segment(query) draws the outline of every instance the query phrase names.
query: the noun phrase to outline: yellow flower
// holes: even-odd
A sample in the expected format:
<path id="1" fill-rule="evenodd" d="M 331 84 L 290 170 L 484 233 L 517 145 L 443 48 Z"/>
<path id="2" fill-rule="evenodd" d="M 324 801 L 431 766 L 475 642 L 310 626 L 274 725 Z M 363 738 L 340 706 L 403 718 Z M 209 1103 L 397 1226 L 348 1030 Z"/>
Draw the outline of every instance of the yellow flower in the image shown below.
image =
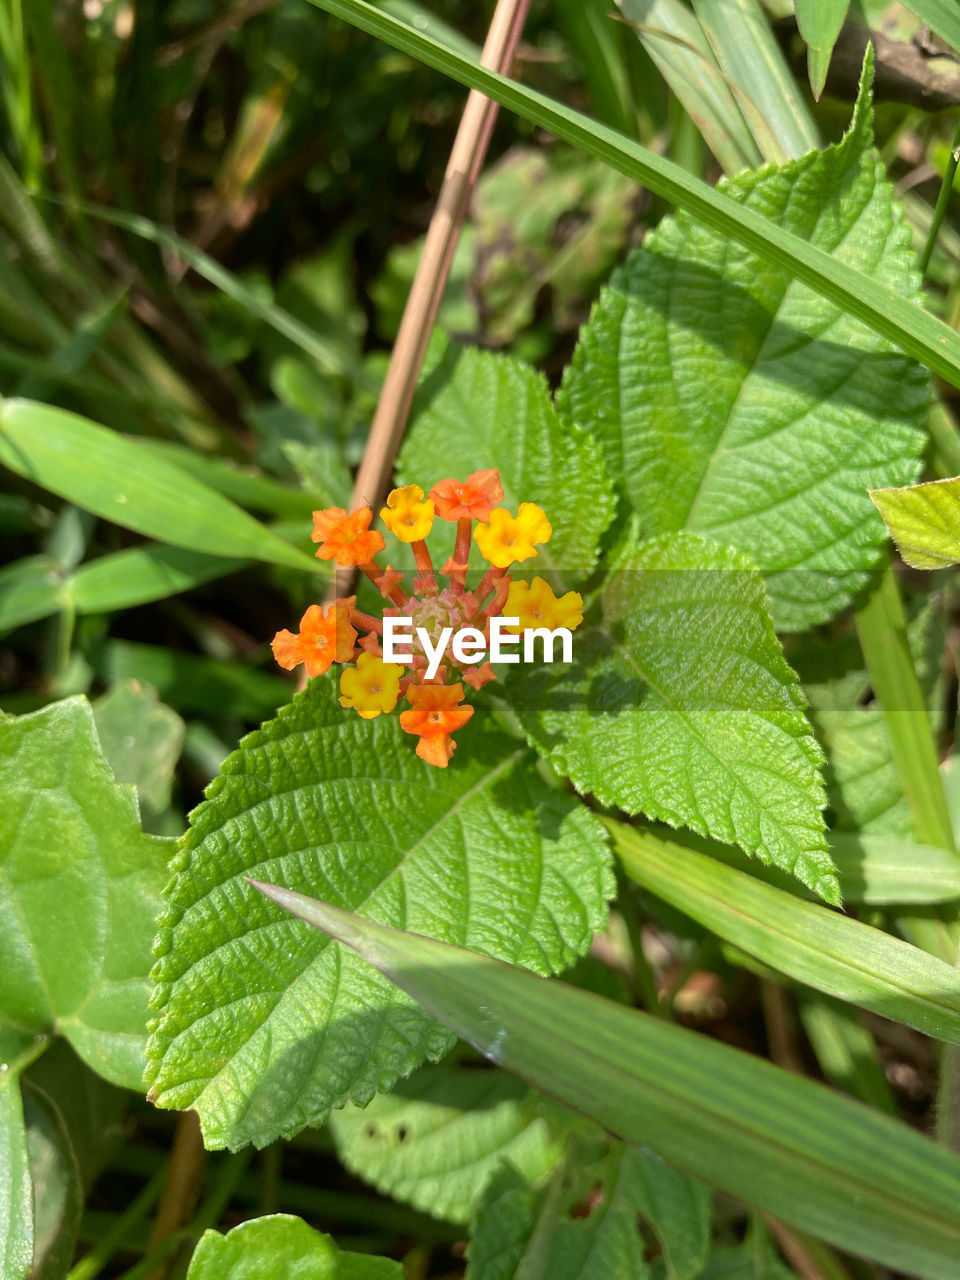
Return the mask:
<path id="1" fill-rule="evenodd" d="M 387 506 L 381 509 L 380 515 L 389 531 L 400 540 L 407 543 L 417 542 L 426 538 L 432 526 L 434 515 L 434 505 L 431 499 L 424 499 L 423 489 L 417 485 L 410 485 L 393 490 L 388 497 Z"/>
<path id="2" fill-rule="evenodd" d="M 343 671 L 340 681 L 341 706 L 354 709 L 365 719 L 375 718 L 382 712 L 388 713 L 393 711 L 399 698 L 399 682 L 404 670 L 401 665 L 385 662 L 375 654 L 364 652 L 358 656 L 356 668 L 348 668 Z"/>
<path id="3" fill-rule="evenodd" d="M 562 627 L 574 631 L 583 620 L 582 596 L 572 590 L 558 599 L 547 583 L 539 577 L 534 577 L 530 583 L 519 581 L 511 582 L 503 613 L 504 618 L 518 617 L 520 626 L 507 628 L 515 632 L 543 627 L 551 630 Z"/>
<path id="4" fill-rule="evenodd" d="M 496 508 L 491 512 L 488 524 L 479 524 L 474 531 L 474 538 L 485 558 L 498 569 L 507 569 L 511 564 L 527 560 L 537 554 L 535 544 L 547 543 L 553 530 L 542 509 L 531 503 L 522 503 L 515 518 L 504 508 Z"/>

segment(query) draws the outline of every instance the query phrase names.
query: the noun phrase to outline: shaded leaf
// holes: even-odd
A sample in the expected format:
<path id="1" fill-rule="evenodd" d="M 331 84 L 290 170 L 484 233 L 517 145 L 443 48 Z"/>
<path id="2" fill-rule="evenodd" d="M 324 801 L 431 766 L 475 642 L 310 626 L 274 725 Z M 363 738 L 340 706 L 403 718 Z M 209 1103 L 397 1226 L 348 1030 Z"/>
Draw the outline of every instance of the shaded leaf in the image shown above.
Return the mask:
<path id="1" fill-rule="evenodd" d="M 35 1052 L 34 1037 L 19 1032 L 0 1024 L 0 1262 L 5 1280 L 24 1280 L 31 1268 L 33 1256 L 33 1217 L 32 1194 L 26 1136 L 19 1082 L 21 1070 Z"/>
<path id="2" fill-rule="evenodd" d="M 132 680 L 116 684 L 92 705 L 101 748 L 119 782 L 135 784 L 142 807 L 156 814 L 169 806 L 174 769 L 182 749 L 185 730 L 184 722 L 171 708 L 158 701 L 156 691 L 150 686 Z"/>
<path id="3" fill-rule="evenodd" d="M 612 883 L 606 839 L 596 819 L 574 798 L 548 786 L 535 771 L 529 750 L 473 721 L 447 771 L 421 763 L 394 716 L 363 722 L 338 706 L 333 678 L 317 679 L 225 762 L 180 847 L 156 946 L 154 1006 L 158 1013 L 149 1051 L 153 1097 L 160 1106 L 197 1109 L 208 1146 L 262 1144 L 320 1121 L 349 1098 L 361 1104 L 451 1046 L 448 1033 L 350 953 L 274 911 L 244 881 L 248 874 L 282 875 L 305 890 L 319 888 L 351 908 L 510 959 L 546 974 L 572 963 L 604 921 Z M 354 1011 L 377 1010 L 372 1019 Z"/>
<path id="4" fill-rule="evenodd" d="M 67 1038 L 84 1061 L 107 1080 L 138 1090 L 142 1079 L 150 945 L 171 842 L 142 834 L 133 789 L 117 783 L 99 748 L 90 705 L 79 696 L 56 703 L 30 715 L 0 721 L 0 794 L 5 820 L 0 829 L 0 1003 L 9 1022 L 38 1033 L 55 1030 Z"/>

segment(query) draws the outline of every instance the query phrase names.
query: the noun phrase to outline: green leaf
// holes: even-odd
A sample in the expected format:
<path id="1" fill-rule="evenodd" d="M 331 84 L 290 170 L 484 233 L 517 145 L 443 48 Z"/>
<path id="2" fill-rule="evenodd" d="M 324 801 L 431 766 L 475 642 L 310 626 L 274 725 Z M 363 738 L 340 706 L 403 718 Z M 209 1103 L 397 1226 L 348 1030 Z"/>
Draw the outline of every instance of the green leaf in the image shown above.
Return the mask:
<path id="1" fill-rule="evenodd" d="M 875 905 L 898 904 L 925 904 L 954 901 L 960 896 L 960 863 L 955 854 L 934 846 L 920 844 L 894 836 L 849 834 L 833 832 L 829 842 L 832 856 L 837 867 L 845 900 Z"/>
<path id="2" fill-rule="evenodd" d="M 33 1252 L 33 1221 L 32 1188 L 19 1082 L 22 1069 L 36 1053 L 35 1038 L 0 1024 L 0 1272 L 6 1280 L 24 1280 L 32 1266 Z"/>
<path id="3" fill-rule="evenodd" d="M 610 165 L 679 207 L 686 209 L 714 230 L 728 236 L 792 275 L 902 348 L 955 385 L 960 386 L 960 335 L 893 289 L 884 278 L 874 279 L 869 263 L 863 271 L 787 229 L 691 175 L 681 167 L 569 107 L 481 66 L 478 58 L 463 54 L 362 0 L 311 0 L 316 6 L 380 38 L 414 58 L 483 93 L 520 116 Z M 867 70 L 872 69 L 872 52 L 868 51 Z"/>
<path id="4" fill-rule="evenodd" d="M 318 562 L 279 537 L 221 495 L 167 461 L 146 453 L 138 444 L 71 412 L 29 401 L 10 399 L 0 402 L 0 462 L 22 476 L 89 511 L 142 534 L 194 551 L 230 557 L 249 557 L 316 572 Z"/>
<path id="5" fill-rule="evenodd" d="M 906 0 L 906 7 L 956 51 L 960 52 L 960 15 L 952 0 Z"/>
<path id="6" fill-rule="evenodd" d="M 5 817 L 0 833 L 0 1006 L 5 1024 L 36 1034 L 55 1030 L 66 1038 L 85 1062 L 107 1080 L 138 1090 L 142 1078 L 150 945 L 171 842 L 142 834 L 133 789 L 117 783 L 98 746 L 91 708 L 84 698 L 76 697 L 51 705 L 36 713 L 0 721 L 0 799 Z"/>
<path id="7" fill-rule="evenodd" d="M 572 421 L 592 431 L 647 537 L 685 528 L 746 551 L 768 582 L 778 629 L 796 631 L 830 618 L 865 583 L 864 573 L 876 560 L 884 535 L 866 490 L 916 479 L 924 446 L 928 391 L 923 369 L 779 267 L 775 267 L 683 214 L 661 222 L 604 289 L 564 376 L 558 407 Z M 871 111 L 864 87 L 849 131 L 840 144 L 784 166 L 744 173 L 723 186 L 730 197 L 834 254 L 834 261 L 860 264 L 904 297 L 917 298 L 919 281 L 890 185 L 871 146 Z"/>
<path id="8" fill-rule="evenodd" d="M 447 771 L 421 763 L 394 716 L 364 722 L 338 706 L 333 678 L 317 679 L 226 761 L 181 845 L 156 944 L 154 1008 L 159 1012 L 148 1051 L 153 1097 L 159 1106 L 197 1109 L 208 1146 L 264 1144 L 322 1120 L 349 1099 L 362 1104 L 428 1059 L 436 1059 L 450 1047 L 450 1036 L 353 956 L 292 920 L 282 919 L 245 883 L 247 874 L 281 875 L 302 889 L 319 888 L 352 909 L 516 961 L 544 973 L 558 971 L 584 952 L 605 918 L 612 882 L 606 838 L 597 820 L 578 801 L 542 781 L 527 750 L 483 725 L 476 715 Z M 376 1026 L 351 1014 L 358 1007 L 376 1009 Z"/>
<path id="9" fill-rule="evenodd" d="M 247 560 L 207 554 L 161 543 L 143 545 L 104 555 L 80 565 L 63 586 L 70 594 L 77 612 L 82 614 L 101 613 L 132 608 L 137 605 L 163 599 L 232 573 L 247 565 Z"/>
<path id="10" fill-rule="evenodd" d="M 574 637 L 574 666 L 522 665 L 511 684 L 514 706 L 532 741 L 580 791 L 594 794 L 599 801 L 740 845 L 745 851 L 789 871 L 828 900 L 839 902 L 839 891 L 823 833 L 821 755 L 803 711 L 805 699 L 773 633 L 763 584 L 741 554 L 692 535 L 674 535 L 643 544 L 633 558 L 610 573 L 598 607 Z"/>
<path id="11" fill-rule="evenodd" d="M 155 689 L 135 681 L 126 681 L 116 685 L 92 705 L 101 747 L 118 781 L 135 785 L 141 806 L 155 814 L 169 807 L 174 770 L 182 749 L 185 731 L 184 722 L 172 709 L 159 701 Z"/>
<path id="12" fill-rule="evenodd" d="M 932 1280 L 954 1280 L 960 1243 L 960 1158 L 909 1128 L 823 1086 L 682 1027 L 448 944 L 388 928 L 276 886 L 260 886 L 271 899 L 353 948 L 485 1056 L 595 1120 L 613 1134 L 653 1152 L 677 1168 L 848 1251 Z"/>
<path id="13" fill-rule="evenodd" d="M 471 1219 L 490 1176 L 507 1160 L 526 1185 L 537 1186 L 561 1158 L 573 1116 L 528 1088 L 523 1082 L 504 1073 L 441 1065 L 424 1067 L 387 1094 L 378 1095 L 364 1108 L 349 1106 L 331 1116 L 330 1125 L 341 1161 L 347 1169 L 386 1194 L 440 1218 L 466 1223 Z"/>
<path id="14" fill-rule="evenodd" d="M 599 539 L 613 516 L 613 496 L 598 450 L 584 433 L 570 429 L 556 416 L 544 376 L 512 358 L 437 341 L 414 401 L 410 424 L 397 468 L 402 483 L 418 483 L 427 491 L 437 482 L 451 475 L 461 479 L 475 470 L 499 467 L 505 505 L 515 510 L 520 502 L 535 502 L 544 509 L 554 530 L 549 543 L 538 550 L 537 568 L 552 569 L 574 581 L 586 575 L 595 563 Z M 452 550 L 454 527 L 437 521 Z"/>
<path id="15" fill-rule="evenodd" d="M 293 1215 L 277 1214 L 244 1222 L 224 1235 L 208 1229 L 198 1242 L 187 1273 L 187 1280 L 327 1280 L 403 1280 L 403 1269 L 400 1263 L 363 1254 L 342 1252 L 331 1237 L 315 1230 Z"/>
<path id="16" fill-rule="evenodd" d="M 912 567 L 920 569 L 938 569 L 960 563 L 960 476 L 899 488 L 873 489 L 869 495 L 882 517 L 904 561 Z"/>
<path id="17" fill-rule="evenodd" d="M 47 556 L 31 556 L 15 562 L 0 570 L 0 632 L 7 631 L 58 611 L 62 607 L 68 596 L 59 567 Z"/>
<path id="18" fill-rule="evenodd" d="M 646 1243 L 638 1221 L 652 1203 L 667 1202 L 669 1215 L 678 1209 L 677 1193 L 685 1199 L 694 1265 L 669 1272 L 677 1280 L 698 1273 L 709 1243 L 709 1193 L 633 1146 L 607 1141 L 601 1133 L 592 1143 L 584 1138 L 572 1143 L 566 1159 L 540 1193 L 535 1192 L 509 1167 L 492 1182 L 480 1208 L 468 1252 L 467 1280 L 594 1280 L 623 1277 L 639 1280 L 651 1274 L 645 1261 Z"/>
<path id="19" fill-rule="evenodd" d="M 909 839 L 913 837 L 913 824 L 894 763 L 889 733 L 881 707 L 871 706 L 840 710 L 823 710 L 813 716 L 818 735 L 827 753 L 826 781 L 831 805 L 835 813 L 834 825 L 838 830 L 859 832 L 864 835 L 891 835 Z"/>
<path id="20" fill-rule="evenodd" d="M 623 824 L 607 822 L 627 875 L 641 886 L 766 965 L 802 983 L 950 1043 L 960 1043 L 960 973 L 950 965 L 885 932 L 792 895 L 700 853 Z"/>
<path id="21" fill-rule="evenodd" d="M 814 98 L 819 101 L 828 73 L 832 51 L 845 20 L 850 0 L 796 0 L 796 15 L 798 27 L 807 47 L 808 74 Z"/>

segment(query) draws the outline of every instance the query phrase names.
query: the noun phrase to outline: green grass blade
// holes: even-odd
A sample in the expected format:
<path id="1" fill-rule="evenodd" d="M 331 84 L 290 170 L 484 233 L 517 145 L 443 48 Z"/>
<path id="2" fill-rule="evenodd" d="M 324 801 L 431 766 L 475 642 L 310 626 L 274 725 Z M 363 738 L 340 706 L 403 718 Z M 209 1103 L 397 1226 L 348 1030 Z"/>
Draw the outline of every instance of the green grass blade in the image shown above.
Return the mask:
<path id="1" fill-rule="evenodd" d="M 173 251 L 204 279 L 297 346 L 328 372 L 346 377 L 358 386 L 375 393 L 379 389 L 367 372 L 337 347 L 273 302 L 265 302 L 243 284 L 241 280 L 215 260 L 186 240 L 145 217 L 84 202 L 64 201 L 65 206 L 125 230 L 156 245 Z"/>
<path id="2" fill-rule="evenodd" d="M 808 75 L 814 98 L 819 100 L 825 84 L 834 45 L 845 20 L 849 0 L 796 0 L 796 16 L 801 35 L 807 46 Z"/>
<path id="3" fill-rule="evenodd" d="M 214 555 L 254 558 L 315 572 L 318 561 L 288 543 L 224 497 L 170 463 L 143 452 L 137 444 L 76 414 L 32 401 L 11 399 L 0 403 L 0 462 L 25 478 L 110 521 L 165 542 Z"/>
<path id="4" fill-rule="evenodd" d="M 362 0 L 309 0 L 313 4 L 353 24 L 467 86 L 478 89 L 512 111 L 638 181 L 677 206 L 685 208 L 708 225 L 755 250 L 896 343 L 955 386 L 960 386 L 960 336 L 939 320 L 870 277 L 773 225 L 765 218 L 691 176 L 679 166 L 563 104 L 485 68 L 426 37 Z"/>
<path id="5" fill-rule="evenodd" d="M 960 9 L 955 0 L 905 0 L 905 6 L 956 51 L 960 53 Z"/>
<path id="6" fill-rule="evenodd" d="M 956 1261 L 960 1253 L 960 1159 L 912 1130 L 852 1100 L 728 1046 L 573 987 L 537 977 L 475 953 L 379 925 L 282 888 L 257 884 L 273 901 L 351 947 L 488 1058 L 590 1117 L 618 1136 L 655 1152 L 669 1163 L 841 1247 L 930 1280 L 956 1280 Z"/>
<path id="7" fill-rule="evenodd" d="M 960 974 L 954 968 L 895 937 L 812 902 L 805 901 L 709 857 L 644 831 L 610 821 L 606 822 L 627 875 L 638 884 L 768 966 L 815 989 L 860 1006 L 948 1042 L 960 1044 Z"/>
<path id="8" fill-rule="evenodd" d="M 694 9 L 719 63 L 766 160 L 779 163 L 801 156 L 820 145 L 818 131 L 780 48 L 773 35 L 765 12 L 758 0 L 695 0 Z"/>

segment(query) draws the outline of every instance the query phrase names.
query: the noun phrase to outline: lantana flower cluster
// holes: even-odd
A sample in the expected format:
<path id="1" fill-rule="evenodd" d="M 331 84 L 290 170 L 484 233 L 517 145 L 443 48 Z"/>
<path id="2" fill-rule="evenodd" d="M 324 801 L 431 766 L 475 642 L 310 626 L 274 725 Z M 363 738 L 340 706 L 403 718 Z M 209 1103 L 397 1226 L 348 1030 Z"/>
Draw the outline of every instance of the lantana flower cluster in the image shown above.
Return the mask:
<path id="1" fill-rule="evenodd" d="M 408 665 L 383 661 L 383 617 L 411 617 L 414 637 L 419 627 L 435 637 L 445 628 L 476 628 L 489 646 L 492 618 L 517 618 L 516 633 L 531 628 L 575 628 L 582 620 L 582 599 L 575 591 L 558 598 L 543 579 L 513 581 L 507 569 L 533 558 L 551 536 L 551 525 L 539 505 L 522 502 L 516 514 L 501 506 L 503 491 L 497 470 L 475 471 L 464 481 L 442 480 L 426 496 L 418 484 L 393 489 L 379 515 L 390 534 L 412 549 L 417 574 L 407 590 L 403 574 L 376 559 L 386 548 L 383 534 L 371 528 L 373 511 L 363 506 L 349 514 L 339 507 L 314 512 L 313 541 L 319 543 L 317 556 L 342 568 L 358 567 L 388 602 L 379 618 L 356 609 L 356 596 L 340 597 L 325 606 L 312 604 L 302 616 L 298 633 L 281 630 L 271 643 L 278 664 L 288 670 L 303 664 L 309 678 L 325 673 L 335 663 L 347 664 L 340 677 L 340 703 L 368 719 L 393 711 L 402 697 L 410 706 L 399 715 L 402 729 L 417 738 L 417 754 L 431 765 L 446 767 L 456 746 L 452 735 L 469 721 L 475 709 L 465 702 L 464 683 L 477 690 L 496 677 L 490 662 L 459 662 L 449 647 L 434 678 L 427 678 L 428 658 L 415 638 Z M 425 544 L 436 518 L 456 525 L 452 554 L 438 571 Z M 470 542 L 474 542 L 489 565 L 475 590 L 466 589 Z"/>

